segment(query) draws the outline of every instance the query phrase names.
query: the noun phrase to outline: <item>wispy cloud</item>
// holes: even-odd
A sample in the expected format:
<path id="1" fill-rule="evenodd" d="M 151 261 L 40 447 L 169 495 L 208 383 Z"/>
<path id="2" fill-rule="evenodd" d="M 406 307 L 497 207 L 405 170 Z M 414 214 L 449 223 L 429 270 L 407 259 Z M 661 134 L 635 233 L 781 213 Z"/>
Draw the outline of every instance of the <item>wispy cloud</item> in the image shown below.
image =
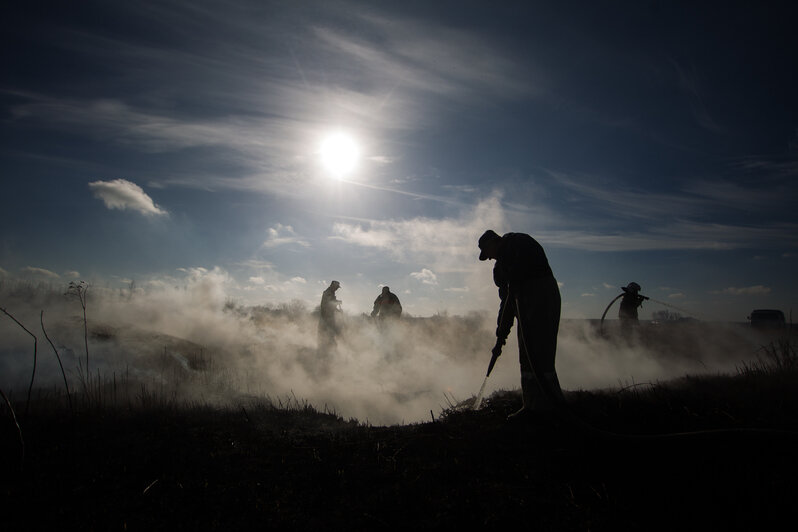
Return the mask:
<path id="1" fill-rule="evenodd" d="M 466 286 L 464 287 L 454 287 L 444 288 L 445 293 L 446 292 L 461 293 L 466 293 L 470 292 L 470 288 Z"/>
<path id="2" fill-rule="evenodd" d="M 452 97 L 464 97 L 489 94 L 495 97 L 514 97 L 529 96 L 540 89 L 531 82 L 529 62 L 514 61 L 506 51 L 499 50 L 475 33 L 456 28 L 432 24 L 428 22 L 395 16 L 389 18 L 371 14 L 360 17 L 363 22 L 381 35 L 379 47 L 362 38 L 327 27 L 318 26 L 314 32 L 322 42 L 360 64 L 365 72 L 372 72 L 382 79 L 393 79 L 414 90 Z M 542 84 L 542 77 L 537 73 L 536 84 Z"/>
<path id="3" fill-rule="evenodd" d="M 308 241 L 298 236 L 291 225 L 284 225 L 279 223 L 267 230 L 267 239 L 264 241 L 263 246 L 268 248 L 290 244 L 295 244 L 304 247 L 309 247 L 310 245 Z"/>
<path id="4" fill-rule="evenodd" d="M 792 223 L 793 206 L 791 201 L 796 191 L 795 179 L 773 177 L 764 182 L 758 179 L 727 180 L 717 179 L 688 180 L 682 187 L 666 193 L 620 186 L 613 180 L 590 175 L 549 171 L 553 186 L 568 199 L 569 218 L 561 217 L 556 225 L 564 229 L 551 230 L 545 238 L 562 246 L 601 251 L 641 250 L 778 248 L 798 246 L 798 224 Z M 740 223 L 739 212 L 746 213 L 746 225 Z M 590 227 L 590 231 L 583 231 L 578 227 Z M 630 222 L 634 224 L 634 230 L 630 230 Z"/>
<path id="5" fill-rule="evenodd" d="M 274 269 L 274 265 L 272 262 L 263 260 L 255 259 L 248 260 L 234 263 L 235 266 L 241 267 L 253 270 L 260 271 L 264 270 L 268 271 L 272 271 Z"/>
<path id="6" fill-rule="evenodd" d="M 725 250 L 751 248 L 756 249 L 782 249 L 786 246 L 791 247 L 798 247 L 798 224 L 771 224 L 759 226 L 746 226 L 726 224 L 677 221 L 652 227 L 645 231 L 612 231 L 602 232 L 567 230 L 563 231 L 549 230 L 540 232 L 535 236 L 543 242 L 565 248 L 599 251 L 683 250 Z"/>
<path id="7" fill-rule="evenodd" d="M 474 259 L 478 256 L 477 239 L 488 227 L 500 231 L 506 227 L 505 213 L 497 196 L 493 196 L 461 211 L 457 216 L 438 219 L 423 217 L 400 220 L 373 220 L 356 223 L 337 222 L 333 225 L 331 238 L 357 246 L 377 249 L 385 252 L 397 261 L 407 264 L 425 265 L 437 272 L 470 272 L 476 267 Z"/>
<path id="8" fill-rule="evenodd" d="M 794 206 L 792 200 L 798 192 L 794 179 L 798 174 L 798 164 L 795 164 L 792 173 L 779 178 L 766 179 L 767 170 L 763 168 L 759 169 L 756 184 L 745 184 L 727 180 L 693 180 L 684 187 L 685 192 L 700 197 L 710 205 L 750 213 L 766 214 L 772 216 L 780 213 L 792 215 Z"/>
<path id="9" fill-rule="evenodd" d="M 769 181 L 775 179 L 794 178 L 798 173 L 798 151 L 778 158 L 770 157 L 746 157 L 735 160 L 733 166 L 755 175 L 767 177 Z"/>
<path id="10" fill-rule="evenodd" d="M 50 279 L 59 279 L 60 275 L 50 270 L 38 267 L 33 267 L 29 266 L 21 269 L 24 274 L 32 275 L 38 277 Z"/>
<path id="11" fill-rule="evenodd" d="M 409 131 L 431 122 L 442 107 L 437 104 L 440 98 L 464 98 L 472 108 L 503 98 L 528 98 L 544 78 L 537 72 L 532 76 L 529 57 L 514 57 L 479 34 L 438 23 L 390 14 L 379 15 L 361 5 L 317 3 L 312 10 L 284 8 L 272 25 L 244 9 L 231 7 L 222 23 L 212 11 L 179 3 L 127 11 L 129 18 L 153 25 L 155 31 L 183 27 L 189 19 L 199 25 L 210 24 L 230 36 L 227 46 L 218 46 L 199 32 L 191 35 L 190 46 L 178 38 L 169 45 L 155 46 L 159 39 L 113 38 L 102 32 L 85 31 L 68 39 L 70 51 L 91 61 L 112 63 L 119 78 L 132 80 L 127 92 L 118 86 L 94 85 L 79 98 L 18 91 L 12 111 L 15 121 L 76 134 L 104 143 L 112 143 L 147 154 L 174 153 L 193 148 L 212 148 L 214 160 L 235 168 L 232 172 L 215 172 L 185 160 L 180 170 L 152 177 L 157 183 L 213 189 L 230 188 L 296 195 L 303 189 L 296 184 L 307 181 L 314 170 L 314 145 L 328 125 L 346 123 L 361 130 L 365 139 L 373 139 L 373 152 L 364 151 L 365 160 L 371 167 L 383 167 L 402 158 L 381 141 L 398 131 Z M 351 20 L 341 24 L 341 7 L 352 12 L 362 31 L 349 32 Z M 281 23 L 294 18 L 302 24 Z M 170 78 L 168 86 L 162 83 L 164 75 Z"/>
<path id="12" fill-rule="evenodd" d="M 693 195 L 681 193 L 657 193 L 641 189 L 636 190 L 627 186 L 620 187 L 618 183 L 596 176 L 555 171 L 547 172 L 569 197 L 573 209 L 577 210 L 584 205 L 583 212 L 598 219 L 606 218 L 615 219 L 644 221 L 659 223 L 680 216 L 689 216 L 707 210 L 706 200 Z"/>
<path id="13" fill-rule="evenodd" d="M 123 179 L 117 179 L 110 181 L 95 181 L 89 183 L 89 187 L 93 192 L 95 197 L 102 200 L 108 209 L 131 210 L 138 212 L 146 216 L 163 216 L 168 213 L 159 207 L 153 202 L 152 198 L 145 193 L 141 187 L 130 181 Z"/>
<path id="14" fill-rule="evenodd" d="M 396 159 L 393 157 L 382 155 L 375 155 L 368 158 L 372 161 L 379 164 L 386 165 L 394 163 Z"/>
<path id="15" fill-rule="evenodd" d="M 773 224 L 748 226 L 690 221 L 690 218 L 660 220 L 655 224 L 638 223 L 635 230 L 596 227 L 591 224 L 592 217 L 586 216 L 581 221 L 585 228 L 574 228 L 575 219 L 560 222 L 556 212 L 547 210 L 547 216 L 538 223 L 533 206 L 528 207 L 526 212 L 513 212 L 505 207 L 498 194 L 471 207 L 463 209 L 461 217 L 436 219 L 422 217 L 403 220 L 362 220 L 356 223 L 340 221 L 333 225 L 331 238 L 359 246 L 383 250 L 399 262 L 431 265 L 435 272 L 466 271 L 463 265 L 473 258 L 473 240 L 486 229 L 523 231 L 525 227 L 535 227 L 533 236 L 546 247 L 551 246 L 572 249 L 607 252 L 659 250 L 725 250 L 750 248 L 771 249 L 798 248 L 798 224 Z M 649 216 L 641 206 L 639 217 Z"/>
<path id="16" fill-rule="evenodd" d="M 332 238 L 342 240 L 349 243 L 365 247 L 372 247 L 386 249 L 396 249 L 400 239 L 396 231 L 391 230 L 392 223 L 373 221 L 367 226 L 338 222 L 335 223 L 332 228 L 333 234 Z M 381 230 L 379 226 L 383 227 Z"/>
<path id="17" fill-rule="evenodd" d="M 762 285 L 754 285 L 756 286 L 744 287 L 730 287 L 716 291 L 711 291 L 712 294 L 727 295 L 737 296 L 756 295 L 763 295 L 771 293 L 771 288 Z"/>

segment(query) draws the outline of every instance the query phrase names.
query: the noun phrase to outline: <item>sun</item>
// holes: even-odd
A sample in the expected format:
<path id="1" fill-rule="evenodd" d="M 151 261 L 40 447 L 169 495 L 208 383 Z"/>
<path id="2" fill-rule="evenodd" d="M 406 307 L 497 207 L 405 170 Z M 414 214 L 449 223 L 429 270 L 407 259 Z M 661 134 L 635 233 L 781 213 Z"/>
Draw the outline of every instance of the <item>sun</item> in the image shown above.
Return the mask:
<path id="1" fill-rule="evenodd" d="M 324 167 L 329 172 L 335 177 L 339 179 L 350 173 L 356 168 L 360 154 L 359 148 L 355 139 L 346 133 L 336 132 L 326 137 L 323 141 L 321 147 L 321 160 Z"/>

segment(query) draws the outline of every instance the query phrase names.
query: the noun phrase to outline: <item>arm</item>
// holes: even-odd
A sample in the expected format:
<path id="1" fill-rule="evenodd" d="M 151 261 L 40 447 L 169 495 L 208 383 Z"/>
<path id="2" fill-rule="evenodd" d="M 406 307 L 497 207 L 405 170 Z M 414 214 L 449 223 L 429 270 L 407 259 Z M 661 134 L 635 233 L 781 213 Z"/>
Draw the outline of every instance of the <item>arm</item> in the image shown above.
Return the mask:
<path id="1" fill-rule="evenodd" d="M 510 292 L 509 287 L 505 286 L 499 289 L 499 293 L 501 300 L 497 321 L 497 326 L 496 333 L 497 339 L 501 340 L 502 345 L 505 343 L 506 339 L 509 334 L 513 324 L 515 316 L 514 302 L 510 297 Z"/>
<path id="2" fill-rule="evenodd" d="M 509 334 L 512 327 L 515 316 L 515 311 L 514 302 L 510 297 L 509 287 L 505 286 L 499 288 L 499 293 L 501 300 L 497 322 L 496 335 L 497 339 L 492 351 L 493 355 L 492 364 L 501 353 L 502 347 L 506 342 L 506 339 Z"/>

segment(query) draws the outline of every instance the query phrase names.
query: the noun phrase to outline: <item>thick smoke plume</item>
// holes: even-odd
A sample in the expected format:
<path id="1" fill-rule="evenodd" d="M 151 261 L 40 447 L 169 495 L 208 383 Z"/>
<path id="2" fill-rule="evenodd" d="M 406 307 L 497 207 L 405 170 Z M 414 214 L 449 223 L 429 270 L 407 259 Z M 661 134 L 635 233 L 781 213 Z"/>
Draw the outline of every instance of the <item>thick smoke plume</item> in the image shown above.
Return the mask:
<path id="1" fill-rule="evenodd" d="M 298 301 L 269 307 L 243 307 L 228 299 L 222 288 L 224 283 L 210 274 L 193 278 L 183 286 L 162 286 L 146 289 L 113 290 L 90 287 L 86 297 L 89 332 L 89 370 L 95 379 L 134 382 L 168 398 L 226 404 L 254 397 L 267 397 L 276 402 L 306 401 L 315 407 L 374 424 L 423 422 L 447 407 L 474 396 L 483 380 L 494 340 L 495 308 L 462 316 L 407 317 L 383 327 L 365 315 L 341 315 L 342 330 L 335 350 L 324 354 L 317 349 L 318 312 Z M 562 320 L 556 364 L 564 390 L 605 388 L 666 380 L 687 375 L 734 372 L 741 363 L 755 359 L 762 340 L 741 326 L 702 323 L 647 325 L 644 333 L 622 336 L 609 321 L 602 336 L 596 323 L 585 320 Z M 79 390 L 80 375 L 85 365 L 82 313 L 78 300 L 53 287 L 6 283 L 0 286 L 0 305 L 39 337 L 36 387 L 54 389 L 63 385 L 60 368 L 38 325 L 42 310 L 48 334 L 58 349 L 73 389 Z M 5 316 L 0 316 L 0 385 L 4 391 L 19 394 L 26 390 L 32 373 L 33 339 Z M 490 378 L 486 394 L 499 389 L 510 390 L 519 388 L 518 347 L 513 333 Z"/>

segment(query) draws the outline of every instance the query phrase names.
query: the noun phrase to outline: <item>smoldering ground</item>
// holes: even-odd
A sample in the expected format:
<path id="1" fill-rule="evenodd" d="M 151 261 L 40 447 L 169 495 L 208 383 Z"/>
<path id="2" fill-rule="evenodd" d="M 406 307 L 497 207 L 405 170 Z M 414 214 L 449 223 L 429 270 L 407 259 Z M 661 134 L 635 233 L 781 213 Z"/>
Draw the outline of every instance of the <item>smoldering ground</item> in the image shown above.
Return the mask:
<path id="1" fill-rule="evenodd" d="M 79 394 L 87 366 L 92 379 L 102 387 L 114 382 L 115 400 L 134 404 L 142 393 L 159 395 L 162 399 L 227 404 L 259 398 L 296 406 L 306 404 L 377 425 L 424 421 L 452 405 L 473 397 L 485 375 L 495 332 L 494 308 L 461 316 L 404 317 L 394 323 L 380 324 L 365 315 L 342 314 L 337 346 L 327 352 L 318 350 L 318 312 L 299 302 L 253 307 L 239 306 L 227 298 L 220 283 L 205 277 L 179 287 L 162 285 L 144 290 L 113 290 L 90 287 L 87 294 L 88 362 L 85 353 L 82 309 L 77 299 L 53 287 L 3 284 L 0 304 L 38 338 L 35 385 L 38 390 L 56 390 L 64 386 L 60 367 L 42 332 L 41 319 L 62 360 L 71 388 Z M 609 321 L 603 334 L 592 321 L 562 319 L 556 367 L 564 390 L 607 388 L 667 380 L 687 375 L 730 373 L 757 357 L 764 340 L 740 325 L 702 323 L 646 325 L 633 335 L 621 335 Z M 30 383 L 33 361 L 33 339 L 7 316 L 0 316 L 0 385 L 6 393 L 23 394 Z M 489 380 L 485 396 L 496 390 L 510 390 L 519 388 L 518 347 L 513 333 Z"/>

